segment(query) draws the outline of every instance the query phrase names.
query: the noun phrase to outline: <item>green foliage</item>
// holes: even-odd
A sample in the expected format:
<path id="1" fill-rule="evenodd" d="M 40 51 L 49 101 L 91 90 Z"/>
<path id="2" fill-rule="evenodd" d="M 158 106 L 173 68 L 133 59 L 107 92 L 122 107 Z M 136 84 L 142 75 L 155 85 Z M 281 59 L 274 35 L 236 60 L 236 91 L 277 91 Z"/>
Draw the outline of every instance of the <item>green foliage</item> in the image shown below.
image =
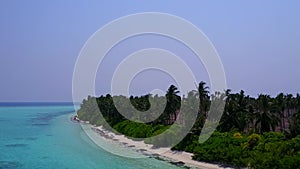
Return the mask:
<path id="1" fill-rule="evenodd" d="M 197 145 L 194 149 L 193 154 L 194 152 L 194 154 L 193 158 L 197 160 L 208 162 L 219 163 L 219 162 L 227 164 L 229 164 L 237 166 L 244 166 L 244 159 L 241 158 L 245 156 L 245 151 L 241 148 L 241 144 L 245 141 L 245 137 L 239 137 L 238 139 L 234 137 L 234 134 L 230 133 L 221 133 L 215 132 L 205 143 Z"/>
<path id="2" fill-rule="evenodd" d="M 180 133 L 179 134 L 180 129 L 178 125 L 173 125 L 172 128 L 168 128 L 170 127 L 168 126 L 161 128 L 160 129 L 155 131 L 152 136 L 156 136 L 154 137 L 146 138 L 145 141 L 145 143 L 152 144 L 155 146 L 153 147 L 164 147 L 175 146 L 174 143 L 175 142 L 176 142 L 178 138 L 177 137 Z"/>
<path id="3" fill-rule="evenodd" d="M 299 126 L 300 122 L 300 107 L 299 105 L 298 111 L 295 113 L 293 115 L 291 119 L 289 129 L 290 127 L 290 132 L 292 136 L 296 136 L 300 134 L 300 124 Z"/>
<path id="4" fill-rule="evenodd" d="M 197 139 L 193 136 L 187 136 L 194 141 L 190 141 L 188 145 L 184 146 L 184 143 L 181 143 L 172 149 L 182 149 L 194 153 L 193 159 L 213 163 L 221 163 L 231 165 L 238 167 L 246 167 L 258 169 L 262 169 L 293 168 L 299 168 L 300 150 L 300 135 L 292 139 L 288 140 L 285 138 L 284 134 L 277 132 L 269 132 L 262 135 L 256 134 L 252 134 L 248 136 L 236 132 L 232 133 L 223 133 L 215 132 L 207 141 L 201 144 L 195 142 Z"/>
<path id="5" fill-rule="evenodd" d="M 251 135 L 247 137 L 247 142 L 244 143 L 244 148 L 252 150 L 254 147 L 258 145 L 261 139 L 261 137 L 257 134 L 254 133 L 252 134 Z"/>
<path id="6" fill-rule="evenodd" d="M 130 137 L 137 138 L 145 138 L 151 135 L 152 129 L 152 127 L 143 123 L 139 123 L 128 121 L 130 120 L 126 120 L 113 126 L 114 129 L 123 134 Z"/>
<path id="7" fill-rule="evenodd" d="M 299 169 L 300 167 L 300 154 L 298 153 L 297 155 L 291 156 L 287 156 L 280 160 L 280 167 L 278 168 L 293 169 Z"/>
<path id="8" fill-rule="evenodd" d="M 194 153 L 193 159 L 207 162 L 229 164 L 237 167 L 262 168 L 266 169 L 271 168 L 300 168 L 300 94 L 293 98 L 293 95 L 280 93 L 277 97 L 273 98 L 268 95 L 260 94 L 257 99 L 245 95 L 244 91 L 237 93 L 230 93 L 230 89 L 225 93 L 220 93 L 226 100 L 224 113 L 217 129 L 209 139 L 203 143 L 199 144 L 199 135 L 205 122 L 210 121 L 207 118 L 209 107 L 212 106 L 212 112 L 218 112 L 218 105 L 212 105 L 212 101 L 217 97 L 210 95 L 205 82 L 200 82 L 198 86 L 197 93 L 190 92 L 187 97 L 181 98 L 177 95 L 179 91 L 172 84 L 164 97 L 147 95 L 139 97 L 109 96 L 111 95 L 102 96 L 97 98 L 89 96 L 82 104 L 77 113 L 81 120 L 88 121 L 92 124 L 105 126 L 109 125 L 124 135 L 134 138 L 150 138 L 145 140 L 146 143 L 150 143 L 157 147 L 162 147 L 168 145 L 174 141 L 178 134 L 175 130 L 168 130 L 177 118 L 178 112 L 183 112 L 186 117 L 191 115 L 191 112 L 195 112 L 197 116 L 190 132 L 179 144 L 173 146 L 172 150 L 183 150 L 189 152 Z M 136 113 L 136 111 L 148 112 L 143 120 L 152 119 L 157 119 L 148 123 L 142 123 L 130 121 L 123 117 L 115 106 L 114 102 L 117 102 L 131 119 L 139 119 L 140 114 Z M 130 103 L 136 110 L 132 110 L 128 103 Z M 158 118 L 156 112 L 162 112 Z M 215 125 L 213 120 L 211 126 Z M 160 135 L 163 131 L 165 135 Z"/>
<path id="9" fill-rule="evenodd" d="M 284 141 L 286 139 L 284 134 L 280 132 L 267 132 L 269 133 L 264 133 L 263 135 L 265 143 L 266 142 L 271 142 Z"/>
<path id="10" fill-rule="evenodd" d="M 138 138 L 146 138 L 154 136 L 159 134 L 163 132 L 167 129 L 169 128 L 169 126 L 159 125 L 157 125 L 154 127 L 150 125 L 148 125 L 144 123 L 140 123 L 134 122 L 127 120 L 124 121 L 119 123 L 113 126 L 114 129 L 123 134 L 129 137 Z"/>
<path id="11" fill-rule="evenodd" d="M 238 132 L 234 133 L 233 137 L 236 139 L 240 139 L 243 138 L 242 134 Z"/>

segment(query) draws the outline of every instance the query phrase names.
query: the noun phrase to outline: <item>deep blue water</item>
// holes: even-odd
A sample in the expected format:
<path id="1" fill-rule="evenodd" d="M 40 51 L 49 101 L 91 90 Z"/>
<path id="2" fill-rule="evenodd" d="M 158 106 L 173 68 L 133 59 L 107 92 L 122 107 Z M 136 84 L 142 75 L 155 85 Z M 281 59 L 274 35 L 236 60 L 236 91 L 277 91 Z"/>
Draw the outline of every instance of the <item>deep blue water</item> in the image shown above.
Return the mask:
<path id="1" fill-rule="evenodd" d="M 45 103 L 41 104 L 33 103 L 9 103 L 4 104 L 0 104 L 0 169 L 85 169 L 108 168 L 118 168 L 122 169 L 133 168 L 178 168 L 166 162 L 152 158 L 132 159 L 114 155 L 103 150 L 94 144 L 83 131 L 80 125 L 70 121 L 70 118 L 74 111 L 73 105 L 68 103 Z"/>

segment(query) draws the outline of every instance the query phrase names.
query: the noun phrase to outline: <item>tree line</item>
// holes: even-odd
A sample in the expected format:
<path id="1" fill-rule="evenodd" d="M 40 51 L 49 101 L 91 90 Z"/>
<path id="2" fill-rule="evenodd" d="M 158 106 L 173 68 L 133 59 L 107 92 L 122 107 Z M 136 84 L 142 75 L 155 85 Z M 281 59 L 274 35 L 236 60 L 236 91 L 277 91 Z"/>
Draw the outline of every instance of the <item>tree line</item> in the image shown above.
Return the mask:
<path id="1" fill-rule="evenodd" d="M 198 101 L 198 107 L 193 107 L 193 102 L 186 103 L 198 111 L 196 121 L 192 129 L 192 133 L 199 134 L 208 114 L 212 100 L 216 95 L 225 95 L 225 106 L 223 114 L 218 126 L 217 130 L 221 132 L 228 132 L 234 130 L 247 134 L 252 133 L 257 133 L 261 134 L 265 132 L 274 131 L 280 131 L 292 137 L 300 134 L 300 95 L 285 94 L 281 93 L 275 97 L 265 94 L 259 94 L 257 98 L 251 97 L 242 90 L 238 93 L 232 93 L 231 90 L 227 90 L 222 93 L 215 93 L 211 95 L 208 87 L 205 82 L 199 82 L 197 91 L 190 92 L 186 97 L 182 98 L 178 95 L 179 91 L 174 85 L 171 85 L 164 96 L 152 95 L 148 94 L 143 96 L 138 97 L 131 96 L 128 98 L 124 96 L 113 96 L 109 95 L 97 97 L 88 96 L 82 103 L 78 113 L 80 119 L 90 121 L 90 123 L 100 125 L 106 120 L 112 126 L 127 119 L 118 111 L 115 105 L 118 105 L 122 110 L 126 112 L 127 117 L 134 119 L 141 119 L 133 116 L 139 116 L 136 110 L 143 112 L 147 111 L 146 115 L 142 121 L 148 121 L 147 119 L 153 119 L 157 116 L 157 112 L 162 114 L 154 120 L 145 124 L 154 125 L 172 125 L 177 119 L 179 113 L 185 114 L 189 113 L 181 109 L 181 103 L 188 100 Z M 103 118 L 101 119 L 98 109 L 101 111 Z"/>

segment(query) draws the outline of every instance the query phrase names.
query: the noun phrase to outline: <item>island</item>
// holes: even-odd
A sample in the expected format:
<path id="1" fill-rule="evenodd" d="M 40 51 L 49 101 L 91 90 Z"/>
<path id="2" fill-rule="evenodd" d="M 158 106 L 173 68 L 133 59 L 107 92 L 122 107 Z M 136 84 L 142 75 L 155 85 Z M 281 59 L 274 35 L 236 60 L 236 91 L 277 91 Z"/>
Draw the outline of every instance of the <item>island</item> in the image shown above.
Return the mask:
<path id="1" fill-rule="evenodd" d="M 153 96 L 149 94 L 138 97 L 113 96 L 109 95 L 97 97 L 89 96 L 82 103 L 77 113 L 79 119 L 83 121 L 87 121 L 106 136 L 108 132 L 111 133 L 110 127 L 124 135 L 114 135 L 114 139 L 119 140 L 124 140 L 124 137 L 132 138 L 132 145 L 136 144 L 140 149 L 149 150 L 147 146 L 151 145 L 155 148 L 160 149 L 168 147 L 171 142 L 170 154 L 174 154 L 174 158 L 178 161 L 173 163 L 178 165 L 182 165 L 186 162 L 196 161 L 213 164 L 207 168 L 221 167 L 244 168 L 273 168 L 284 168 L 289 169 L 299 168 L 300 162 L 300 94 L 295 95 L 280 93 L 275 97 L 265 94 L 259 94 L 258 97 L 252 97 L 248 95 L 242 90 L 238 93 L 232 93 L 229 89 L 223 92 L 209 93 L 209 88 L 203 80 L 197 87 L 197 91 L 192 91 L 182 98 L 178 95 L 179 91 L 174 85 L 171 85 L 164 96 Z M 213 99 L 221 99 L 225 100 L 224 111 L 216 129 L 210 137 L 204 142 L 199 142 L 199 137 L 201 130 L 207 119 L 210 107 Z M 196 111 L 197 117 L 191 129 L 179 143 L 172 145 L 172 139 L 176 139 L 176 132 L 170 132 L 159 139 L 146 139 L 159 135 L 174 125 L 188 125 L 182 116 L 188 116 L 190 111 Z M 159 117 L 152 121 L 146 122 L 138 122 L 129 120 L 120 113 L 114 103 L 120 104 L 129 102 L 136 110 L 147 113 L 144 120 L 152 119 L 156 115 L 156 111 L 163 110 Z M 134 112 L 128 112 L 128 116 L 132 118 L 140 115 Z M 181 155 L 182 159 L 176 157 L 176 153 Z M 123 144 L 131 144 L 128 140 Z M 164 102 L 166 100 L 165 105 L 159 104 Z M 129 111 L 133 110 L 128 108 Z"/>

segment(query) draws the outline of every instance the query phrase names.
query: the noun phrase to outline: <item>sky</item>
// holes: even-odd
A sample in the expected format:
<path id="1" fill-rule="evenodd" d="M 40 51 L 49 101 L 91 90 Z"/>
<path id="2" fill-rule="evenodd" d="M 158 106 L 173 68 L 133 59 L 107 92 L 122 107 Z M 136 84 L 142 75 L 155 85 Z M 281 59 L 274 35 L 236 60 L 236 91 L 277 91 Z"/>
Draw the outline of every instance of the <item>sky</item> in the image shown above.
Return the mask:
<path id="1" fill-rule="evenodd" d="M 83 46 L 91 35 L 106 24 L 120 17 L 135 13 L 148 12 L 158 12 L 167 13 L 178 16 L 187 20 L 203 31 L 215 47 L 222 61 L 226 76 L 228 88 L 235 92 L 242 90 L 252 96 L 256 96 L 260 93 L 265 93 L 274 96 L 280 92 L 296 94 L 300 91 L 300 74 L 298 70 L 300 62 L 300 2 L 295 0 L 285 1 L 268 0 L 262 1 L 258 0 L 244 1 L 190 1 L 162 0 L 142 1 L 138 0 L 124 1 L 75 1 L 71 0 L 61 1 L 57 0 L 47 1 L 29 0 L 25 1 L 1 0 L 0 5 L 0 102 L 15 101 L 72 101 L 72 78 L 76 60 Z M 175 52 L 188 62 L 198 81 L 204 80 L 210 82 L 203 66 L 198 68 L 187 56 L 192 55 L 182 45 L 167 38 L 147 35 L 143 37 L 133 37 L 117 45 L 106 57 L 102 66 L 100 64 L 95 82 L 97 95 L 108 93 L 112 70 L 121 57 L 135 50 L 150 47 L 160 47 Z M 175 82 L 172 78 L 160 72 L 146 72 L 137 75 L 132 82 L 132 94 L 140 94 L 155 87 L 162 87 L 164 91 L 170 83 Z M 154 77 L 164 80 L 160 83 Z"/>

